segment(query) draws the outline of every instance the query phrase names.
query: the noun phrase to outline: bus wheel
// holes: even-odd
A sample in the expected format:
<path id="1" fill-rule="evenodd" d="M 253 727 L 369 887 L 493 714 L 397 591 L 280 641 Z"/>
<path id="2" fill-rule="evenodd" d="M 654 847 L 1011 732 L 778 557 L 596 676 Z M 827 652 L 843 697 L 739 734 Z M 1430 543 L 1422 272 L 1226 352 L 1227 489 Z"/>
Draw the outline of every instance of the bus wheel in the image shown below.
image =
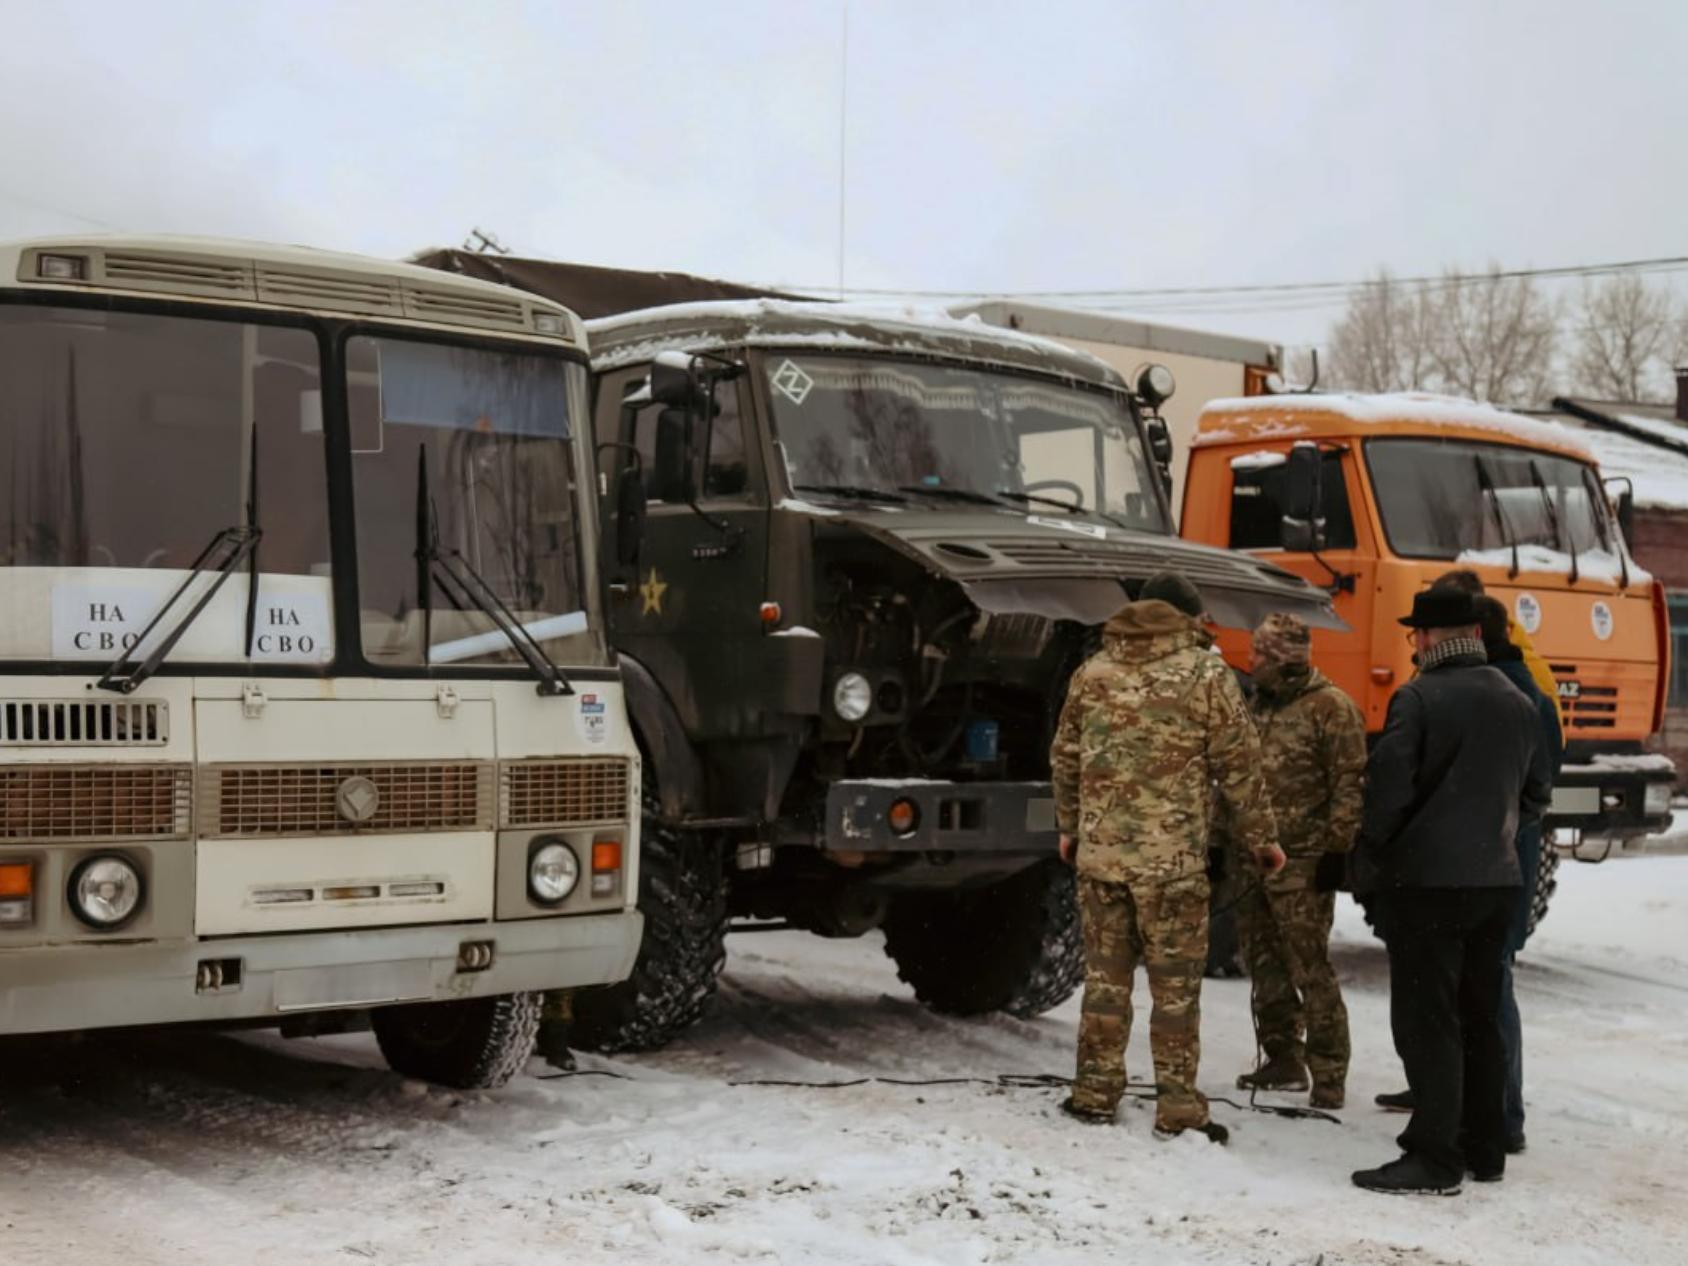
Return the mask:
<path id="1" fill-rule="evenodd" d="M 505 1084 L 524 1067 L 533 1050 L 539 1022 L 541 994 L 520 993 L 464 1000 L 385 1007 L 372 1011 L 372 1026 L 380 1048 L 391 1069 L 404 1075 L 460 1089 L 495 1088 Z"/>
<path id="2" fill-rule="evenodd" d="M 886 951 L 921 1002 L 937 1011 L 963 1016 L 1002 1011 L 1026 1019 L 1055 1007 L 1070 997 L 1084 977 L 1084 953 L 1072 868 L 1057 859 L 1047 859 L 989 888 L 973 891 L 909 894 L 895 899 L 885 925 Z"/>

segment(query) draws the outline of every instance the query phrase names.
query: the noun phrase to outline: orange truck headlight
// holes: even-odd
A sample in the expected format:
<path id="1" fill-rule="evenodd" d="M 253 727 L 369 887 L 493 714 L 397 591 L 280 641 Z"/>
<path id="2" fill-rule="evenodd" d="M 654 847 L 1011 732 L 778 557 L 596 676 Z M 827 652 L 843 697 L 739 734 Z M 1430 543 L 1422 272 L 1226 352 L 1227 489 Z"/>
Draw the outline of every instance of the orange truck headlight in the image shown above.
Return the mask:
<path id="1" fill-rule="evenodd" d="M 27 862 L 0 862 L 0 927 L 12 927 L 27 926 L 33 922 L 33 892 L 34 864 Z"/>
<path id="2" fill-rule="evenodd" d="M 598 840 L 593 843 L 591 852 L 592 870 L 590 893 L 595 897 L 613 896 L 619 890 L 622 867 L 622 843 L 618 840 Z"/>

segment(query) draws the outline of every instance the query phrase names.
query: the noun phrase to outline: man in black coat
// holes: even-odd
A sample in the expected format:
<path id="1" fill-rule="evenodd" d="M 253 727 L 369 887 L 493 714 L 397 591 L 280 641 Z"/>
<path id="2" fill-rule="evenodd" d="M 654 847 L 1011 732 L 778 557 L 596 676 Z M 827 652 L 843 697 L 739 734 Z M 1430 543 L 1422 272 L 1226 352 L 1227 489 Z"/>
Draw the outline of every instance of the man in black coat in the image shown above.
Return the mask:
<path id="1" fill-rule="evenodd" d="M 1479 1181 L 1499 1180 L 1505 1165 L 1503 1110 L 1505 1060 L 1499 1019 L 1503 965 L 1511 919 L 1522 881 L 1515 845 L 1520 820 L 1542 814 L 1551 795 L 1551 775 L 1534 708 L 1486 658 L 1471 594 L 1438 587 L 1415 594 L 1412 613 L 1399 622 L 1412 629 L 1421 673 L 1393 695 L 1384 732 L 1371 753 L 1363 821 L 1354 861 L 1355 892 L 1372 898 L 1391 961 L 1391 1027 L 1414 1101 L 1413 1117 L 1399 1139 L 1404 1155 L 1385 1165 L 1353 1174 L 1355 1185 L 1378 1191 L 1458 1193 L 1467 1167 Z"/>

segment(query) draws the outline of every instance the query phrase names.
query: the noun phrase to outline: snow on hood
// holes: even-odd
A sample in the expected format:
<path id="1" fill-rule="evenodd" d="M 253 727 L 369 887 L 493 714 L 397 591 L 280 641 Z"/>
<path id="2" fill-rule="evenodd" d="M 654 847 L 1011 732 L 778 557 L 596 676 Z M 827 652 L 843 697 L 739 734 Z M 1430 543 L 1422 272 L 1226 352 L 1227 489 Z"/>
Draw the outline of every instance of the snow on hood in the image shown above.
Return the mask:
<path id="1" fill-rule="evenodd" d="M 1516 551 L 1520 572 L 1533 572 L 1569 576 L 1573 569 L 1573 559 L 1569 553 L 1534 544 L 1521 544 Z M 1616 555 L 1602 550 L 1580 551 L 1574 562 L 1579 579 L 1609 583 L 1615 586 L 1623 582 L 1624 564 Z M 1509 546 L 1486 550 L 1464 550 L 1456 557 L 1455 564 L 1465 566 L 1489 566 L 1510 569 L 1514 553 Z M 1627 571 L 1632 582 L 1649 580 L 1651 575 L 1631 560 Z"/>
<path id="2" fill-rule="evenodd" d="M 1256 439 L 1304 433 L 1295 423 L 1296 416 L 1314 412 L 1336 415 L 1360 425 L 1403 421 L 1435 426 L 1459 426 L 1493 432 L 1513 442 L 1533 447 L 1549 446 L 1576 451 L 1586 461 L 1595 462 L 1595 456 L 1578 429 L 1530 418 L 1468 399 L 1432 393 L 1411 392 L 1374 394 L 1320 393 L 1224 398 L 1208 402 L 1203 414 L 1250 414 L 1265 421 L 1281 423 L 1277 428 L 1251 427 L 1249 436 Z M 1221 442 L 1237 437 L 1218 429 L 1199 434 L 1196 444 Z"/>

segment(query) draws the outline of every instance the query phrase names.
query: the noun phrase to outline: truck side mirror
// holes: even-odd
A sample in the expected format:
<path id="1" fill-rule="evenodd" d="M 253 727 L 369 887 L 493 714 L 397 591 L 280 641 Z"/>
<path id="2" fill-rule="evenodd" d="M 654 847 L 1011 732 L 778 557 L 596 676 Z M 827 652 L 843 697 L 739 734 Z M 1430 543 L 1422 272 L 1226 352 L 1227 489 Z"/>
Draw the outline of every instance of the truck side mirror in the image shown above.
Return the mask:
<path id="1" fill-rule="evenodd" d="M 686 407 L 696 395 L 696 382 L 694 372 L 694 357 L 686 353 L 672 350 L 658 353 L 652 364 L 650 374 L 650 396 L 653 401 L 668 406 Z"/>
<path id="2" fill-rule="evenodd" d="M 642 468 L 635 460 L 623 467 L 617 482 L 616 513 L 616 562 L 622 567 L 631 567 L 637 564 L 645 528 L 647 505 Z"/>
<path id="3" fill-rule="evenodd" d="M 1170 494 L 1172 486 L 1172 475 L 1173 445 L 1167 424 L 1160 416 L 1153 416 L 1144 423 L 1149 453 L 1157 469 L 1163 488 Z"/>
<path id="4" fill-rule="evenodd" d="M 1280 508 L 1282 515 L 1280 532 L 1283 548 L 1292 552 L 1317 552 L 1324 547 L 1324 521 L 1322 515 L 1322 457 L 1316 444 L 1303 441 L 1293 445 L 1288 455 L 1283 475 Z"/>
<path id="5" fill-rule="evenodd" d="M 672 407 L 661 410 L 656 420 L 652 485 L 656 498 L 665 502 L 683 502 L 688 500 L 688 456 L 690 449 L 687 435 L 691 415 L 685 408 Z"/>
<path id="6" fill-rule="evenodd" d="M 1289 552 L 1316 553 L 1325 546 L 1323 526 L 1323 520 L 1310 520 L 1291 517 L 1287 515 L 1282 518 L 1280 532 L 1282 548 Z"/>
<path id="7" fill-rule="evenodd" d="M 1632 544 L 1634 532 L 1634 495 L 1631 489 L 1627 488 L 1619 494 L 1616 507 L 1616 516 L 1619 528 L 1627 545 Z"/>

